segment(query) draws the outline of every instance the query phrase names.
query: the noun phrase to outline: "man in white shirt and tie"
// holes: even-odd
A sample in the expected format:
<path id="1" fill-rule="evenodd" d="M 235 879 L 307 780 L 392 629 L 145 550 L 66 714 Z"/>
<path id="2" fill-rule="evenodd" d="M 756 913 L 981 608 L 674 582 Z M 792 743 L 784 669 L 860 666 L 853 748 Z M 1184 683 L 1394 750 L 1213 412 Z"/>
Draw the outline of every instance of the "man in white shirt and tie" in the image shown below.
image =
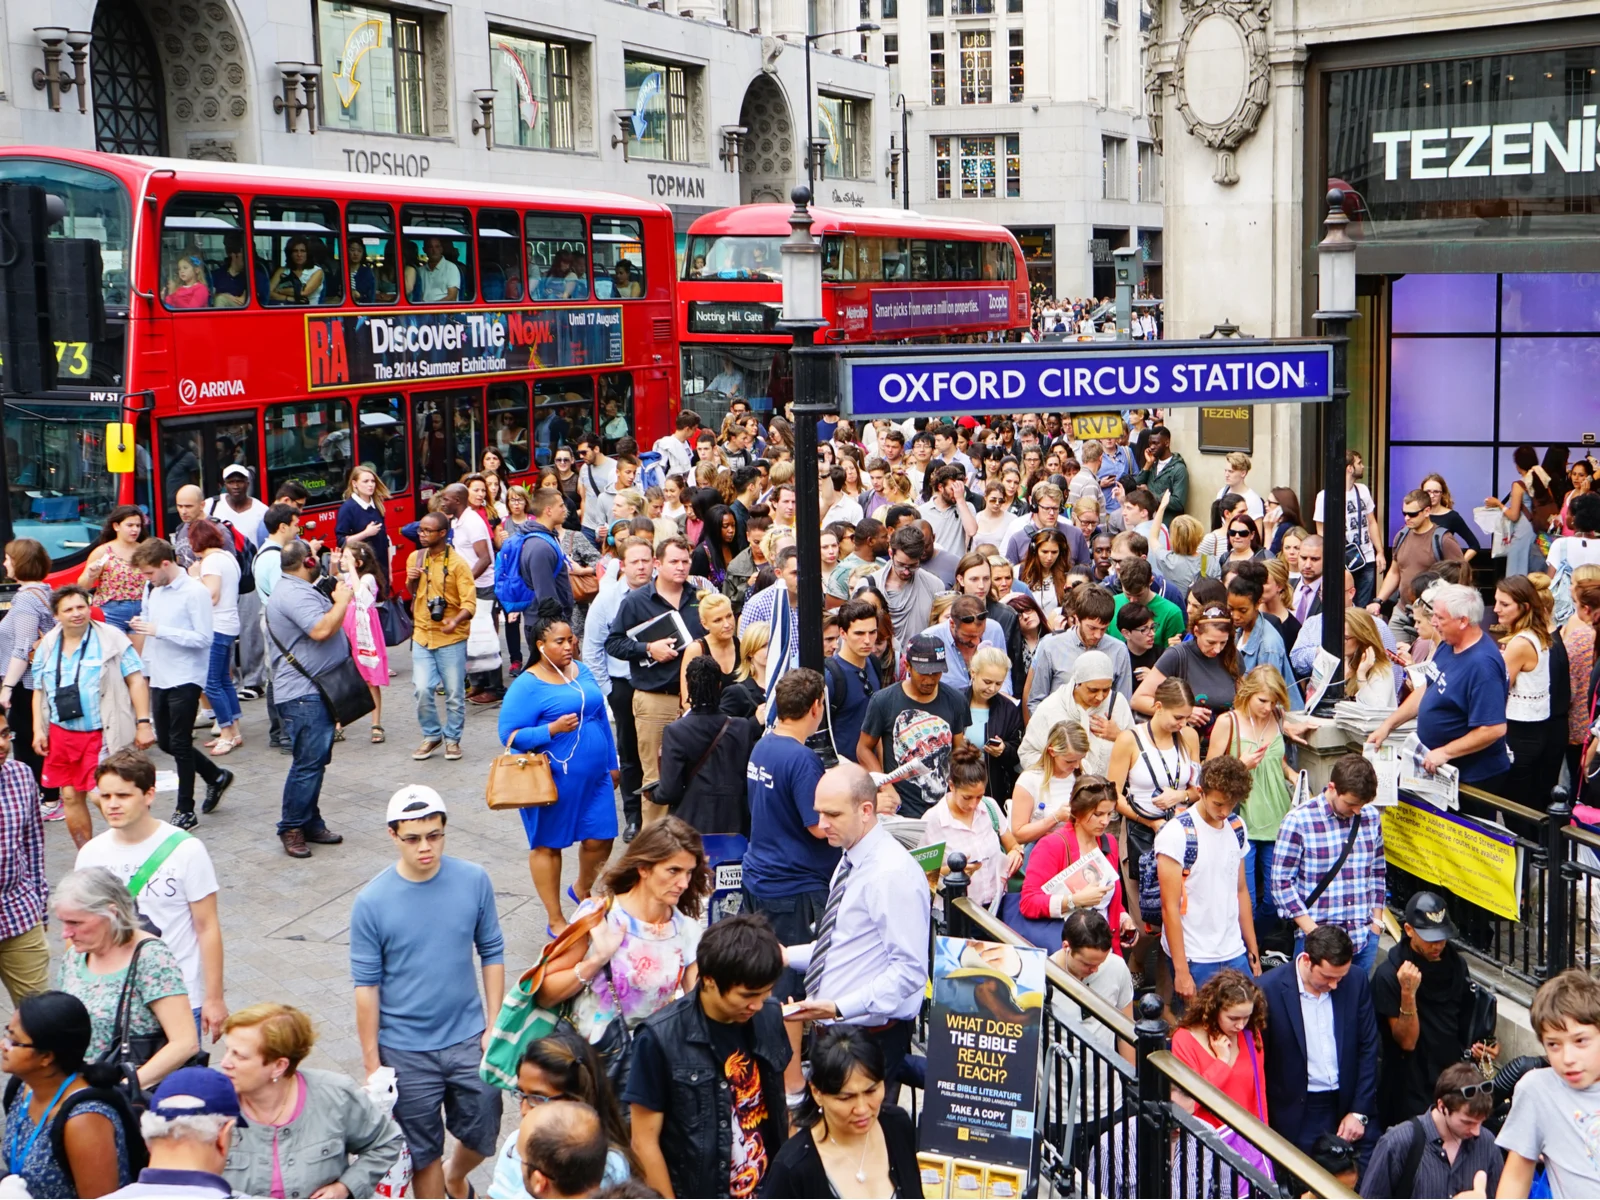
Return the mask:
<path id="1" fill-rule="evenodd" d="M 786 964 L 805 973 L 806 999 L 784 1009 L 787 1021 L 835 1021 L 857 1025 L 885 1052 L 885 1081 L 892 1087 L 906 1056 L 927 983 L 931 901 L 921 901 L 927 894 L 927 877 L 908 852 L 878 821 L 877 791 L 868 772 L 854 763 L 844 762 L 826 772 L 815 789 L 814 809 L 820 830 L 829 843 L 845 851 L 831 881 L 829 898 L 812 943 L 786 948 Z"/>

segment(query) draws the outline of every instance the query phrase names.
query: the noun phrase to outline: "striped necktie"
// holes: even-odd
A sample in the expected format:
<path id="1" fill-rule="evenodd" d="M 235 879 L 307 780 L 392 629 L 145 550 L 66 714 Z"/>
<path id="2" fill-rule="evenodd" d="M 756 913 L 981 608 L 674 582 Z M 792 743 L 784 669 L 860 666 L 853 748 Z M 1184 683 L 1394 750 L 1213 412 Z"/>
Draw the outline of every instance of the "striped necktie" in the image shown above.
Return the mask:
<path id="1" fill-rule="evenodd" d="M 849 876 L 853 868 L 849 859 L 846 855 L 841 861 L 833 879 L 825 910 L 819 922 L 809 965 L 804 980 L 807 998 L 817 997 L 827 955 L 831 945 L 840 908 Z"/>

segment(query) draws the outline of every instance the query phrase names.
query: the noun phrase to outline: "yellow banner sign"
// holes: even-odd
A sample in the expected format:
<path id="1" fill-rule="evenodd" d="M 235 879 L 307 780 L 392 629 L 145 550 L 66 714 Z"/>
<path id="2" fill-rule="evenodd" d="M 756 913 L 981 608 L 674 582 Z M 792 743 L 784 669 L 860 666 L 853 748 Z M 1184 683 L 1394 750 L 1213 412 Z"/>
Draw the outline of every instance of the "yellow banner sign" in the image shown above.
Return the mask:
<path id="1" fill-rule="evenodd" d="M 1398 804 L 1382 809 L 1386 859 L 1392 865 L 1508 920 L 1519 921 L 1520 882 L 1517 845 L 1510 834 L 1457 814 L 1439 811 L 1424 803 L 1414 802 L 1402 793 Z"/>
<path id="2" fill-rule="evenodd" d="M 1104 412 L 1102 413 L 1078 413 L 1071 416 L 1072 437 L 1076 440 L 1094 439 L 1114 440 L 1124 432 L 1125 428 L 1120 412 Z"/>

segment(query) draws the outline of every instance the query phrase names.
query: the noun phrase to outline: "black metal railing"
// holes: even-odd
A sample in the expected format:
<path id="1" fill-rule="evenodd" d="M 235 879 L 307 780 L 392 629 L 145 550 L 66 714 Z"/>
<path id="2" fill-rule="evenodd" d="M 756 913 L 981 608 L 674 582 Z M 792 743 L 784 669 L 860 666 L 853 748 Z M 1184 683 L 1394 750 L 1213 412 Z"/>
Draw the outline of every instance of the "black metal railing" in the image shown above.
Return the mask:
<path id="1" fill-rule="evenodd" d="M 1553 973 L 1575 965 L 1593 974 L 1599 954 L 1596 944 L 1597 931 L 1594 907 L 1600 899 L 1600 836 L 1583 825 L 1565 824 L 1560 831 L 1562 848 L 1559 857 L 1559 879 L 1565 902 L 1561 906 L 1566 935 L 1562 942 L 1565 953 L 1550 965 Z"/>
<path id="2" fill-rule="evenodd" d="M 1043 1068 L 1040 1107 L 1040 1173 L 1057 1194 L 1069 1196 L 1224 1197 L 1355 1196 L 1294 1146 L 1172 1055 L 1159 998 L 1147 994 L 1137 1001 L 1138 1021 L 1130 1021 L 1057 964 L 1048 962 L 1042 1034 Z M 950 855 L 951 873 L 942 884 L 945 931 L 950 935 L 1028 946 L 1028 942 L 967 897 L 963 857 Z M 1228 1133 L 1189 1112 L 1174 1094 L 1186 1096 L 1220 1121 Z"/>
<path id="3" fill-rule="evenodd" d="M 1441 894 L 1460 935 L 1456 942 L 1459 949 L 1534 988 L 1572 961 L 1569 924 L 1570 902 L 1566 896 L 1561 866 L 1569 859 L 1567 831 L 1572 811 L 1564 789 L 1554 791 L 1549 811 L 1539 811 L 1470 786 L 1461 785 L 1459 813 L 1464 816 L 1504 825 L 1513 835 L 1519 853 L 1520 903 L 1516 921 L 1478 905 L 1469 895 L 1438 882 L 1419 878 L 1387 862 L 1387 885 L 1390 907 L 1399 915 L 1414 892 L 1425 890 Z"/>

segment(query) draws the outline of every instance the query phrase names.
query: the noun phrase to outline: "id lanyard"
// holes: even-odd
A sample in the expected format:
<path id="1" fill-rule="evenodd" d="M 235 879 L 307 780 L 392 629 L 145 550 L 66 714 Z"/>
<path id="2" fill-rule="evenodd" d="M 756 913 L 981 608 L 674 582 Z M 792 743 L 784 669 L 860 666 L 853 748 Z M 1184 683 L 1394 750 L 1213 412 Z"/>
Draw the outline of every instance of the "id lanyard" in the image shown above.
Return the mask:
<path id="1" fill-rule="evenodd" d="M 76 1072 L 64 1080 L 50 1101 L 22 1151 L 20 1160 L 16 1152 L 17 1138 L 20 1128 L 14 1129 L 8 1145 L 8 1164 L 11 1174 L 21 1175 L 36 1142 L 69 1086 L 78 1078 Z"/>

